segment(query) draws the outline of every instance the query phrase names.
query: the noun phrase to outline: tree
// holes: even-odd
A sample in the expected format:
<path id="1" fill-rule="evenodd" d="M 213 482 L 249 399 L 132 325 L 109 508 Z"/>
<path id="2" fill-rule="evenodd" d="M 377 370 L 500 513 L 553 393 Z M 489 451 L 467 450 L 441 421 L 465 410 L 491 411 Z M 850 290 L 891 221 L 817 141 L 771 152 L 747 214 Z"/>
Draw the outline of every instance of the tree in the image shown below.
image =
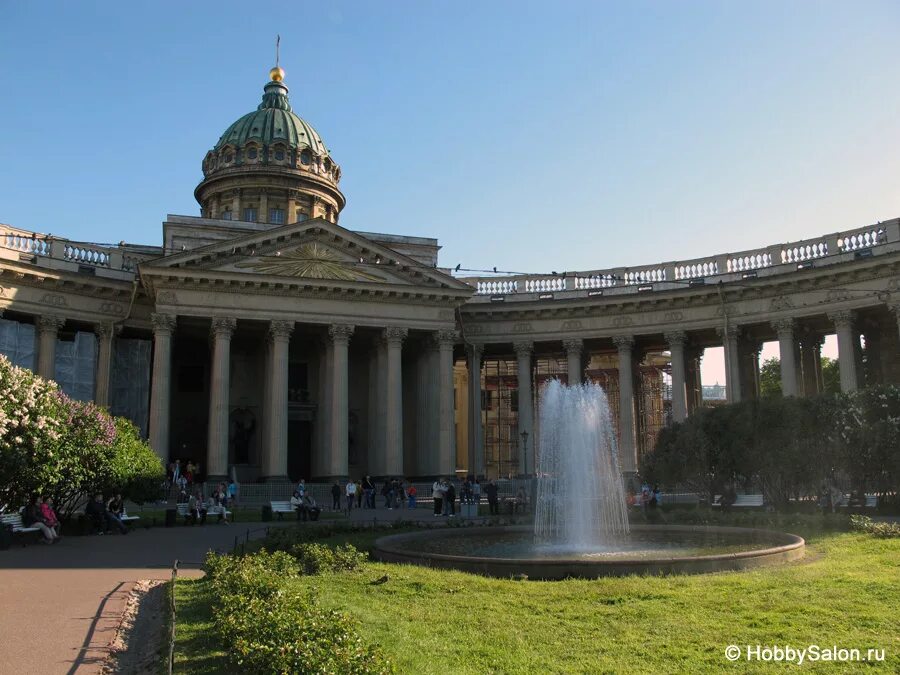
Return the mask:
<path id="1" fill-rule="evenodd" d="M 838 360 L 827 357 L 822 357 L 821 362 L 821 367 L 823 379 L 823 393 L 836 394 L 841 394 L 839 363 Z"/>
<path id="2" fill-rule="evenodd" d="M 761 398 L 782 397 L 780 363 L 780 359 L 775 356 L 764 361 L 760 368 L 759 375 L 759 392 Z"/>

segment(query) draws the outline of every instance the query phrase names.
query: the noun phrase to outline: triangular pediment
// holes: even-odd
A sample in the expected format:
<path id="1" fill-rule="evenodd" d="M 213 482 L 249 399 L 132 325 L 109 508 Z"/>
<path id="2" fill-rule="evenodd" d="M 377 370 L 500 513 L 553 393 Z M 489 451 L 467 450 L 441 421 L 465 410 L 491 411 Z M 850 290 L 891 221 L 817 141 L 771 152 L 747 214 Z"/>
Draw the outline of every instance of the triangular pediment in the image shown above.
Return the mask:
<path id="1" fill-rule="evenodd" d="M 340 283 L 381 284 L 455 290 L 472 290 L 469 286 L 448 275 L 365 237 L 328 221 L 317 219 L 282 226 L 159 258 L 141 266 L 142 275 L 156 276 L 178 272 L 211 277 L 222 275 L 242 275 Z"/>

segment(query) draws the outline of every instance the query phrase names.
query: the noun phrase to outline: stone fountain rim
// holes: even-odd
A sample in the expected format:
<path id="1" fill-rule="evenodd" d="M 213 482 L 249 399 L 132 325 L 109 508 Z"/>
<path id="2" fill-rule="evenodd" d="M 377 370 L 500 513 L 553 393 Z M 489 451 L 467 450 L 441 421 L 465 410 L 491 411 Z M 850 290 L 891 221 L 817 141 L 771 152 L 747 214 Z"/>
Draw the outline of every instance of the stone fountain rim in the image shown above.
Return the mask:
<path id="1" fill-rule="evenodd" d="M 604 574 L 629 573 L 643 570 L 654 573 L 704 571 L 720 571 L 746 568 L 777 561 L 789 561 L 802 556 L 806 541 L 797 535 L 768 529 L 720 526 L 678 525 L 631 525 L 631 531 L 738 534 L 766 536 L 781 544 L 775 546 L 738 552 L 695 556 L 670 556 L 584 560 L 576 559 L 507 558 L 457 555 L 413 551 L 403 548 L 403 544 L 423 538 L 465 536 L 477 532 L 479 536 L 515 532 L 532 532 L 532 526 L 491 526 L 474 528 L 456 527 L 390 535 L 376 539 L 374 547 L 375 557 L 386 562 L 410 563 L 458 569 L 505 576 L 535 569 L 537 578 L 560 578 L 552 570 L 569 570 L 568 576 L 580 576 L 583 572 L 592 577 Z M 550 569 L 552 574 L 545 576 L 540 569 Z"/>

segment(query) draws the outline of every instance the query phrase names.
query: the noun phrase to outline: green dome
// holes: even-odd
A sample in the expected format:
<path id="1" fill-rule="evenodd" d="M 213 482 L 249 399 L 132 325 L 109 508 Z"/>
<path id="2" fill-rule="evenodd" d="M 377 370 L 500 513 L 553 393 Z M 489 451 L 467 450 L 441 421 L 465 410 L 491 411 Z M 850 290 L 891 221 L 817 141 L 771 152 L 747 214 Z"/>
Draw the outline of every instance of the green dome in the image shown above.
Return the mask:
<path id="1" fill-rule="evenodd" d="M 281 141 L 293 150 L 307 148 L 315 155 L 327 157 L 329 153 L 318 133 L 306 122 L 293 112 L 288 97 L 288 89 L 282 82 L 272 81 L 265 86 L 262 101 L 257 110 L 243 116 L 226 129 L 213 149 L 214 152 L 227 145 L 240 148 L 250 141 L 255 141 L 264 146 L 269 146 Z"/>

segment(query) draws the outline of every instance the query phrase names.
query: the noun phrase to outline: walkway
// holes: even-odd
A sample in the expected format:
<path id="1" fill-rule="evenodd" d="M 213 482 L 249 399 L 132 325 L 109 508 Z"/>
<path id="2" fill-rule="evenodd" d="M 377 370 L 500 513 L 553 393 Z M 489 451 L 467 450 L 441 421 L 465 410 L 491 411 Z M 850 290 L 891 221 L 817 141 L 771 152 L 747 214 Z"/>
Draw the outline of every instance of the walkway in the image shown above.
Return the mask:
<path id="1" fill-rule="evenodd" d="M 112 640 L 127 597 L 134 582 L 140 579 L 170 578 L 172 563 L 176 558 L 191 563 L 201 563 L 208 550 L 231 550 L 236 535 L 243 538 L 249 528 L 260 528 L 260 523 L 208 526 L 189 527 L 138 529 L 126 536 L 116 535 L 65 538 L 56 545 L 33 544 L 23 548 L 17 545 L 0 553 L 0 588 L 2 592 L 2 611 L 0 615 L 0 672 L 24 675 L 86 674 L 99 672 L 108 644 Z M 198 576 L 197 564 L 182 571 L 181 576 Z"/>

